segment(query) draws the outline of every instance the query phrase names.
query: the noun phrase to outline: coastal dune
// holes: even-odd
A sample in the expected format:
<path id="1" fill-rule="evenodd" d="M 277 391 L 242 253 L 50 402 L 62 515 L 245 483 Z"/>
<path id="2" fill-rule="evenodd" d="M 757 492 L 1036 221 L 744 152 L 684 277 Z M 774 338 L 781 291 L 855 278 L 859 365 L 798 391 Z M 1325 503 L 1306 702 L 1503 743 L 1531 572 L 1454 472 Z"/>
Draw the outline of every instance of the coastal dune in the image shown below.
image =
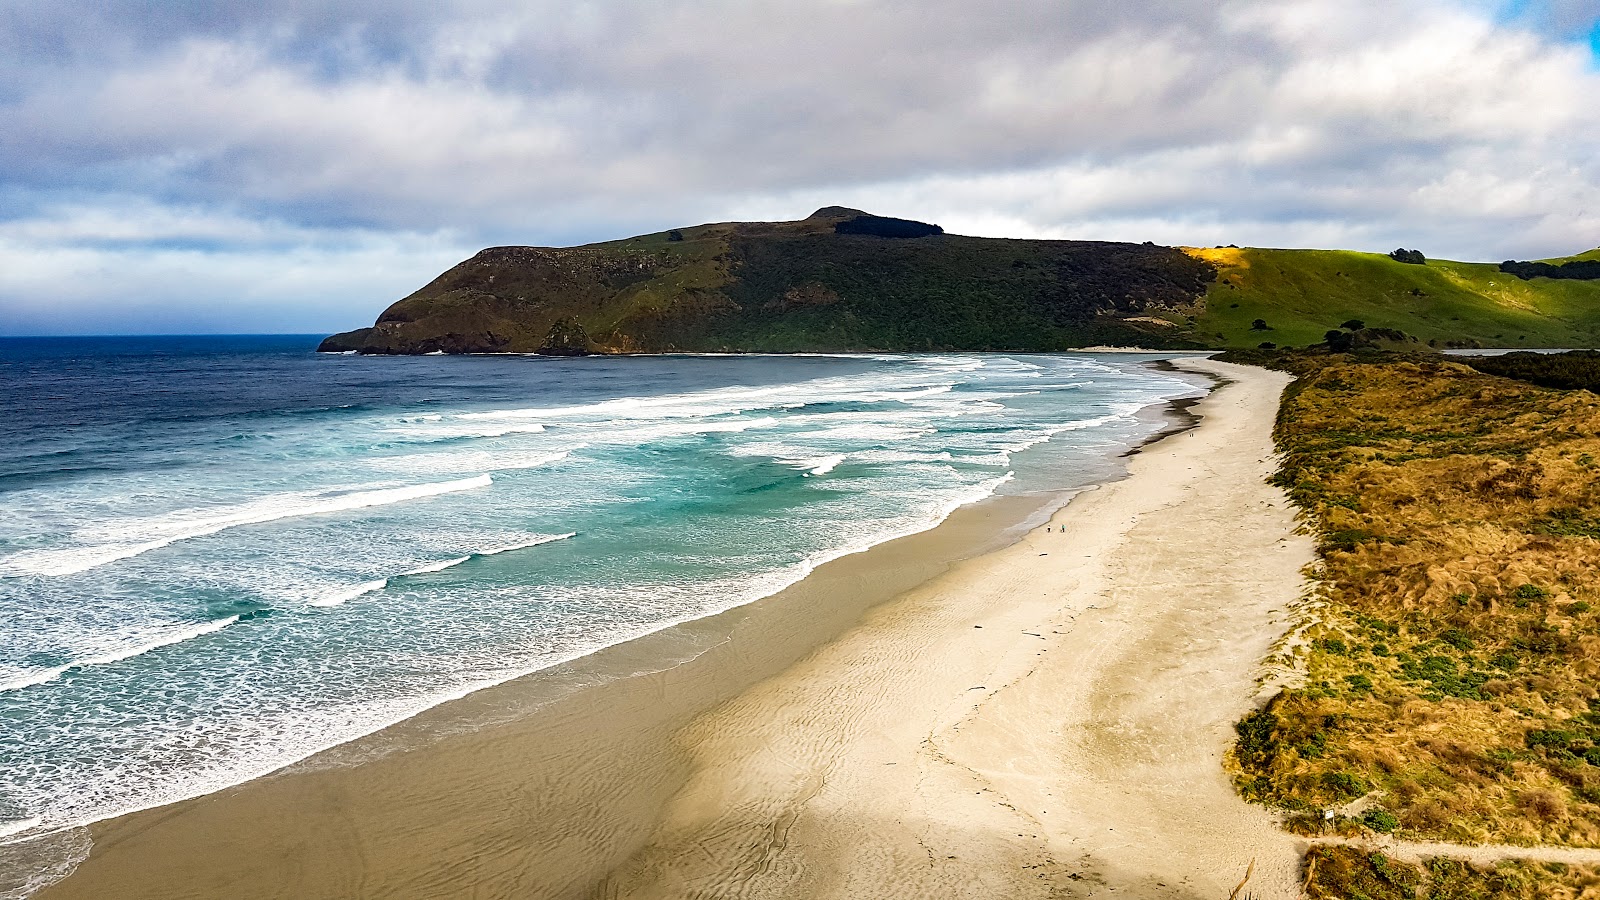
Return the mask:
<path id="1" fill-rule="evenodd" d="M 1078 497 L 1050 525 L 1007 549 L 971 560 L 871 613 L 859 627 L 693 724 L 678 737 L 695 771 L 645 849 L 607 881 L 607 898 L 728 897 L 1085 897 L 1109 887 L 1150 898 L 1223 898 L 1254 866 L 1249 888 L 1259 897 L 1296 897 L 1297 848 L 1264 811 L 1238 800 L 1221 769 L 1233 722 L 1251 705 L 1260 662 L 1283 631 L 1312 550 L 1281 493 L 1264 482 L 1273 467 L 1270 430 L 1286 376 L 1204 360 L 1180 364 L 1230 380 L 1196 407 L 1202 426 L 1148 447 L 1131 462 L 1131 477 Z"/>
<path id="2" fill-rule="evenodd" d="M 585 898 L 1078 897 L 1113 889 L 1143 898 L 1224 898 L 1255 861 L 1249 888 L 1257 898 L 1296 897 L 1297 848 L 1266 812 L 1237 799 L 1221 767 L 1233 723 L 1255 700 L 1260 663 L 1286 626 L 1312 552 L 1282 494 L 1270 486 L 1272 425 L 1286 375 L 1208 361 L 1174 363 L 1226 381 L 1193 409 L 1202 424 L 1145 447 L 1130 460 L 1130 477 L 1081 494 L 1020 540 L 1006 529 L 1051 501 L 1017 496 L 961 509 L 938 528 L 831 562 L 780 594 L 446 704 L 399 725 L 230 790 L 90 826 L 93 850 L 72 875 L 36 895 L 41 898 L 364 897 Z"/>

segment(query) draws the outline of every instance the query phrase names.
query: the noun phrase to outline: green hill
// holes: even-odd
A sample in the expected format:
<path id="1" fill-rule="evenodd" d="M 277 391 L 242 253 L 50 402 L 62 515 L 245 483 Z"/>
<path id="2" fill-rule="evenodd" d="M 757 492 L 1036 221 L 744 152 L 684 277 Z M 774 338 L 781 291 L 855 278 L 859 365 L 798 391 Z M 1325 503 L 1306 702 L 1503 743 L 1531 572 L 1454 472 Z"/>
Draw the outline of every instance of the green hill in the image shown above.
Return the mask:
<path id="1" fill-rule="evenodd" d="M 711 224 L 572 248 L 500 247 L 483 250 L 384 311 L 373 326 L 327 338 L 322 350 L 371 353 L 536 352 L 544 353 L 713 351 L 976 350 L 1047 351 L 1098 345 L 1192 348 L 1311 344 L 1348 319 L 1359 318 L 1373 329 L 1394 329 L 1439 346 L 1591 346 L 1600 330 L 1600 280 L 1519 279 L 1489 264 L 1401 263 L 1386 256 L 1338 251 L 1187 249 L 1128 243 L 997 239 L 946 235 L 936 226 L 831 206 L 797 222 Z"/>
<path id="2" fill-rule="evenodd" d="M 1430 260 L 1421 265 L 1399 262 L 1386 255 L 1348 251 L 1219 248 L 1188 251 L 1218 267 L 1218 278 L 1206 296 L 1205 311 L 1195 320 L 1195 339 L 1219 346 L 1245 347 L 1268 341 L 1284 346 L 1302 346 L 1321 341 L 1325 332 L 1353 318 L 1371 327 L 1395 329 L 1438 347 L 1467 346 L 1528 348 L 1596 346 L 1600 341 L 1600 280 L 1522 279 L 1499 270 L 1498 264 Z M 1251 330 L 1255 319 L 1263 319 L 1271 331 Z M 1572 259 L 1596 258 L 1599 250 Z"/>

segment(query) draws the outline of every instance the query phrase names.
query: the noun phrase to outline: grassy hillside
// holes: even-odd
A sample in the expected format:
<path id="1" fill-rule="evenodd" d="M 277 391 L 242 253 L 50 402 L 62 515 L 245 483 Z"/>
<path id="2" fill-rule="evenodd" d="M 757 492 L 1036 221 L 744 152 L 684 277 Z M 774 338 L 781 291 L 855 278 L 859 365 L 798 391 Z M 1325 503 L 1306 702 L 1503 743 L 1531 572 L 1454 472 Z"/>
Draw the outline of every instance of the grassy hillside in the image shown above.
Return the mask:
<path id="1" fill-rule="evenodd" d="M 1600 281 L 1536 279 L 1528 282 L 1498 270 L 1498 264 L 1429 260 L 1424 266 L 1398 262 L 1385 255 L 1333 250 L 1287 250 L 1220 248 L 1188 251 L 1218 267 L 1218 279 L 1207 293 L 1205 311 L 1195 320 L 1195 338 L 1216 346 L 1253 347 L 1264 341 L 1300 348 L 1321 341 L 1325 332 L 1352 318 L 1373 327 L 1397 329 L 1433 346 L 1536 347 L 1589 347 L 1600 343 Z M 1264 319 L 1271 331 L 1251 330 L 1255 319 Z"/>

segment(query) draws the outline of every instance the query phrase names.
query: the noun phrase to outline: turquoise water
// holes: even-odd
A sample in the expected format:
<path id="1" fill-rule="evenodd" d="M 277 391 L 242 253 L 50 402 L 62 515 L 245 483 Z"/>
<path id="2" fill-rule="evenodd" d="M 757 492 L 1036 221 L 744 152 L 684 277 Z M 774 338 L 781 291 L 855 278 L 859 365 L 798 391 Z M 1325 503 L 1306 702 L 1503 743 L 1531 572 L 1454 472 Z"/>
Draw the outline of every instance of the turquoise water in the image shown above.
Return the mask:
<path id="1" fill-rule="evenodd" d="M 1070 490 L 1117 474 L 1116 455 L 1159 427 L 1142 408 L 1199 391 L 1194 380 L 1151 370 L 1140 356 L 1046 356 L 654 357 L 563 360 L 515 357 L 377 359 L 313 354 L 304 338 L 0 341 L 0 396 L 11 397 L 0 433 L 0 826 L 12 839 L 200 794 L 262 774 L 470 691 L 775 592 L 823 561 L 934 525 L 956 507 L 998 493 Z"/>

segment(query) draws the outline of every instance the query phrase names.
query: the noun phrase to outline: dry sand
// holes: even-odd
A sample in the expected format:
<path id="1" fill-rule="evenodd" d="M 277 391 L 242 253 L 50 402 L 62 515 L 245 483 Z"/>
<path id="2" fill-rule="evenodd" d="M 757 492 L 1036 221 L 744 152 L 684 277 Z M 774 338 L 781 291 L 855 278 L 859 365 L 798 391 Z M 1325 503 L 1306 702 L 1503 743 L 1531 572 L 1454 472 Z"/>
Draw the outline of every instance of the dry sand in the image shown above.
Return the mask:
<path id="1" fill-rule="evenodd" d="M 1264 812 L 1237 800 L 1219 766 L 1235 719 L 1252 703 L 1259 663 L 1285 626 L 1311 552 L 1281 494 L 1263 482 L 1272 469 L 1270 431 L 1285 376 L 1195 359 L 1177 364 L 1233 380 L 1193 408 L 1203 425 L 1147 447 L 1131 461 L 1132 477 L 1084 494 L 1018 543 L 982 555 L 1025 510 L 994 503 L 961 511 L 941 528 L 830 563 L 782 595 L 469 697 L 286 771 L 221 793 L 93 826 L 93 855 L 40 898 L 495 897 L 612 897 L 889 898 L 1122 896 L 1221 899 L 1257 860 L 1250 887 L 1260 898 L 1295 897 L 1296 846 Z"/>

